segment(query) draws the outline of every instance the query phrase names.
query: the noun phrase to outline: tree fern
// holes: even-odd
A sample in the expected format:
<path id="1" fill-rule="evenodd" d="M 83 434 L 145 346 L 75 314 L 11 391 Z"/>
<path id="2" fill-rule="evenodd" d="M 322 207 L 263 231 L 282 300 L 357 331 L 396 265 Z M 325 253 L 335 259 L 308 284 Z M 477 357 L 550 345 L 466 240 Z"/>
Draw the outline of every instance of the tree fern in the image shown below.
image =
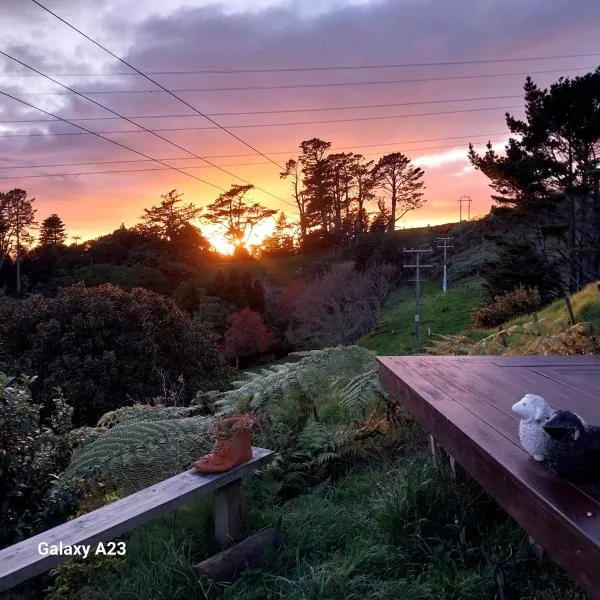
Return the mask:
<path id="1" fill-rule="evenodd" d="M 161 419 L 146 419 L 136 418 L 130 413 L 128 418 L 108 429 L 95 440 L 85 446 L 62 475 L 61 480 L 66 481 L 73 477 L 94 477 L 107 478 L 127 492 L 142 489 L 176 474 L 188 468 L 194 460 L 205 454 L 211 447 L 211 442 L 207 431 L 214 418 L 203 416 L 196 416 L 181 418 L 172 418 L 172 412 L 165 412 Z"/>

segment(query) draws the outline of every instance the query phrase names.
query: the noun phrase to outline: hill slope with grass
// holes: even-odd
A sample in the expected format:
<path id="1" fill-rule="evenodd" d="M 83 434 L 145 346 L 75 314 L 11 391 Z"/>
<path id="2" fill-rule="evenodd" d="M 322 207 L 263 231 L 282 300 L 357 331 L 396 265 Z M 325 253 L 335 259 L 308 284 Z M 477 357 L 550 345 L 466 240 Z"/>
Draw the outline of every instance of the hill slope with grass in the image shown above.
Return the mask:
<path id="1" fill-rule="evenodd" d="M 478 278 L 469 278 L 459 282 L 445 293 L 440 290 L 438 283 L 428 282 L 423 288 L 421 298 L 421 335 L 422 345 L 426 345 L 434 340 L 436 335 L 453 334 L 467 330 L 470 326 L 470 310 L 481 303 L 485 297 L 483 282 Z M 392 293 L 386 300 L 379 327 L 363 336 L 358 343 L 380 355 L 405 355 L 414 353 L 415 296 L 411 287 L 406 286 Z"/>

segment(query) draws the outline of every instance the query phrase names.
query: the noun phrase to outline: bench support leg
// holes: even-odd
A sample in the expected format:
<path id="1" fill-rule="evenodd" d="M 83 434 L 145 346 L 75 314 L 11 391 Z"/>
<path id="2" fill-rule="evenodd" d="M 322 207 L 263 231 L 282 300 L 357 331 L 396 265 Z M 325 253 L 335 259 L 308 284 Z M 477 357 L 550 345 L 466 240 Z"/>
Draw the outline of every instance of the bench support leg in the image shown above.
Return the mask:
<path id="1" fill-rule="evenodd" d="M 429 434 L 430 450 L 434 461 L 437 465 L 438 462 L 440 446 L 437 443 L 433 435 Z"/>
<path id="2" fill-rule="evenodd" d="M 215 492 L 215 536 L 222 549 L 228 547 L 239 537 L 241 528 L 241 480 L 237 480 L 221 488 Z"/>

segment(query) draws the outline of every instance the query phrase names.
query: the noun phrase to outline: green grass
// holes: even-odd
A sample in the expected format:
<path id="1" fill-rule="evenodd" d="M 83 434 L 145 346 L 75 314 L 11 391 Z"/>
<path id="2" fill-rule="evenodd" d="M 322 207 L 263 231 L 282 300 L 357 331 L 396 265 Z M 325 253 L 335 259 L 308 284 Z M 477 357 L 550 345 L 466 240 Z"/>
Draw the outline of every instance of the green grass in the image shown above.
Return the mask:
<path id="1" fill-rule="evenodd" d="M 424 286 L 421 301 L 421 335 L 422 345 L 426 345 L 437 334 L 450 334 L 470 329 L 470 309 L 480 304 L 484 298 L 483 282 L 475 277 L 458 283 L 444 294 L 437 284 L 429 283 Z M 376 352 L 381 355 L 404 355 L 413 353 L 415 298 L 411 288 L 404 287 L 389 296 L 385 303 L 381 319 L 383 326 L 380 330 L 367 334 L 360 339 L 359 344 Z M 432 337 L 427 335 L 430 326 Z"/>
<path id="2" fill-rule="evenodd" d="M 261 566 L 249 570 L 230 587 L 196 579 L 190 565 L 215 551 L 210 532 L 210 510 L 205 502 L 179 510 L 174 524 L 171 517 L 137 529 L 129 541 L 127 555 L 115 569 L 87 569 L 85 589 L 62 580 L 63 586 L 52 600 L 83 598 L 90 600 L 191 600 L 199 597 L 208 600 L 359 600 L 370 598 L 416 600 L 475 600 L 494 598 L 497 591 L 493 567 L 482 550 L 499 557 L 514 556 L 503 568 L 506 597 L 524 600 L 574 600 L 583 598 L 571 581 L 551 561 L 538 562 L 529 549 L 526 534 L 476 484 L 466 477 L 452 478 L 447 467 L 433 464 L 422 442 L 401 445 L 351 473 L 336 484 L 325 485 L 281 505 L 267 501 L 258 479 L 245 488 L 246 524 L 250 533 L 265 527 L 276 527 L 284 533 L 284 547 L 267 555 Z M 74 571 L 74 583 L 82 581 L 80 572 Z"/>

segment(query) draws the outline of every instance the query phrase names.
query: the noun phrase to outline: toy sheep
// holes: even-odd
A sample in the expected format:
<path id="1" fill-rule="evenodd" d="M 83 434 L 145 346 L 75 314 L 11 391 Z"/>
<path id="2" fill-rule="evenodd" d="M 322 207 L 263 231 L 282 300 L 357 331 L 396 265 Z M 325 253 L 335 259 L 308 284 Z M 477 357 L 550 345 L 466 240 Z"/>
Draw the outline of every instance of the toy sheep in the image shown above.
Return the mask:
<path id="1" fill-rule="evenodd" d="M 549 434 L 550 438 L 546 453 L 548 465 L 559 475 L 575 482 L 592 481 L 600 480 L 600 427 L 588 424 L 576 414 L 569 411 L 558 410 L 544 426 L 544 430 Z"/>
<path id="2" fill-rule="evenodd" d="M 543 426 L 553 414 L 553 410 L 542 396 L 531 394 L 526 394 L 521 400 L 512 406 L 512 411 L 521 417 L 519 425 L 519 437 L 522 447 L 537 461 L 544 461 L 546 454 L 546 447 L 549 441 L 549 436 L 544 430 Z"/>

